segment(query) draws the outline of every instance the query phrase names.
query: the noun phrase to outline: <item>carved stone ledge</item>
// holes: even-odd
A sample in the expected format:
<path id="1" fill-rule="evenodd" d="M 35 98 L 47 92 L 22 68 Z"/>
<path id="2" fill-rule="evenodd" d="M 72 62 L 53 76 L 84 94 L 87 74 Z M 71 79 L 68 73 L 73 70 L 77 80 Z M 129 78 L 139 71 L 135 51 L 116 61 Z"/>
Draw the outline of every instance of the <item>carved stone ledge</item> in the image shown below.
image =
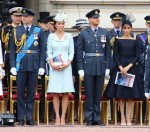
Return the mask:
<path id="1" fill-rule="evenodd" d="M 50 3 L 55 4 L 73 4 L 71 5 L 78 4 L 90 4 L 94 5 L 99 4 L 108 5 L 106 4 L 117 5 L 115 4 L 120 5 L 140 5 L 138 4 L 143 5 L 145 5 L 150 4 L 150 0 L 121 0 L 123 1 L 117 0 L 49 0 Z"/>

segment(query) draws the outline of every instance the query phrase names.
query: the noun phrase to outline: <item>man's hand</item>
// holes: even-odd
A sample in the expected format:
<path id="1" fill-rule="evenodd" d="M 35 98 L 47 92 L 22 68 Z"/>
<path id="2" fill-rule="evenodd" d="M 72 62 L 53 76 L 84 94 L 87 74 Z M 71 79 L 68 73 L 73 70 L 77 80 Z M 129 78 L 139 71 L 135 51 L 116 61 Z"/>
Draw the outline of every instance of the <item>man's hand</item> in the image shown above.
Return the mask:
<path id="1" fill-rule="evenodd" d="M 45 69 L 43 68 L 39 68 L 38 74 L 40 75 L 44 75 L 45 71 Z"/>
<path id="2" fill-rule="evenodd" d="M 79 76 L 84 76 L 84 70 L 79 70 L 78 72 Z"/>
<path id="3" fill-rule="evenodd" d="M 12 74 L 13 75 L 15 75 L 16 77 L 17 73 L 16 68 L 14 67 L 12 67 L 10 71 Z"/>
<path id="4" fill-rule="evenodd" d="M 106 69 L 105 73 L 105 77 L 108 78 L 110 78 L 110 69 Z"/>

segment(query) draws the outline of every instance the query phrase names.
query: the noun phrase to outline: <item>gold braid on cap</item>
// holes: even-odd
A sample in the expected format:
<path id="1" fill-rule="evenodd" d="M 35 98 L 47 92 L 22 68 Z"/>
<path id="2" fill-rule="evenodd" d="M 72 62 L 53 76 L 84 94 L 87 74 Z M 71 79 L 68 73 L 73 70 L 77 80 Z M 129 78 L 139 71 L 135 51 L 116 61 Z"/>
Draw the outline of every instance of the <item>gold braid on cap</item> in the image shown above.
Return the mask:
<path id="1" fill-rule="evenodd" d="M 110 41 L 111 46 L 114 47 L 114 45 L 115 37 L 112 37 L 112 39 Z"/>
<path id="2" fill-rule="evenodd" d="M 2 34 L 1 35 L 2 41 L 5 45 L 5 49 L 8 49 L 9 36 L 9 31 L 5 36 L 4 29 L 3 27 L 2 29 Z"/>
<path id="3" fill-rule="evenodd" d="M 25 47 L 26 43 L 26 34 L 23 34 L 19 43 L 17 40 L 16 33 L 16 29 L 14 27 L 14 37 L 15 43 L 17 47 L 16 52 L 17 53 L 18 53 L 24 44 Z"/>

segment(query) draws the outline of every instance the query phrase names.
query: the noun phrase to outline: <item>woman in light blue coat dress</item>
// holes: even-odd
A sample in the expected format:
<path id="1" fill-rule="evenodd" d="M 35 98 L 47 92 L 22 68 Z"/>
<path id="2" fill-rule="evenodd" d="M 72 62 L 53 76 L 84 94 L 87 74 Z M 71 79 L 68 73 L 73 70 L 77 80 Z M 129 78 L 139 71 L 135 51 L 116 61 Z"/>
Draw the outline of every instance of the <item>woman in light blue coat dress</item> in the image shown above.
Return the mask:
<path id="1" fill-rule="evenodd" d="M 56 25 L 56 29 L 57 29 L 55 33 L 49 35 L 47 45 L 47 53 L 50 64 L 52 68 L 52 71 L 50 71 L 49 76 L 48 91 L 46 92 L 51 93 L 53 93 L 53 101 L 54 109 L 56 114 L 56 118 L 55 125 L 65 125 L 65 116 L 68 105 L 68 93 L 73 92 L 74 92 L 74 88 L 72 74 L 71 61 L 73 60 L 74 52 L 74 46 L 72 34 L 64 32 L 64 27 L 66 16 L 67 15 L 62 12 L 58 12 L 60 13 L 57 13 L 54 19 L 56 22 L 55 27 Z M 59 110 L 59 96 L 60 92 L 62 95 L 62 114 L 60 119 Z"/>

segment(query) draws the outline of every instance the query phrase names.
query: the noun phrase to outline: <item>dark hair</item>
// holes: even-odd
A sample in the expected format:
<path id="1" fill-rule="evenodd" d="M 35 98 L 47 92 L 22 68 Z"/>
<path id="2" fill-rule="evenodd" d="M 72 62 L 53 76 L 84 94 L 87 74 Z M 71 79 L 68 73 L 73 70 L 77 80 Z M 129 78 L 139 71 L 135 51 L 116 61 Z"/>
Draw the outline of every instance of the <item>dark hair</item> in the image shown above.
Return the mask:
<path id="1" fill-rule="evenodd" d="M 129 20 L 127 21 L 123 21 L 122 25 L 122 29 L 125 25 L 125 24 L 129 25 L 132 29 L 132 24 Z"/>

